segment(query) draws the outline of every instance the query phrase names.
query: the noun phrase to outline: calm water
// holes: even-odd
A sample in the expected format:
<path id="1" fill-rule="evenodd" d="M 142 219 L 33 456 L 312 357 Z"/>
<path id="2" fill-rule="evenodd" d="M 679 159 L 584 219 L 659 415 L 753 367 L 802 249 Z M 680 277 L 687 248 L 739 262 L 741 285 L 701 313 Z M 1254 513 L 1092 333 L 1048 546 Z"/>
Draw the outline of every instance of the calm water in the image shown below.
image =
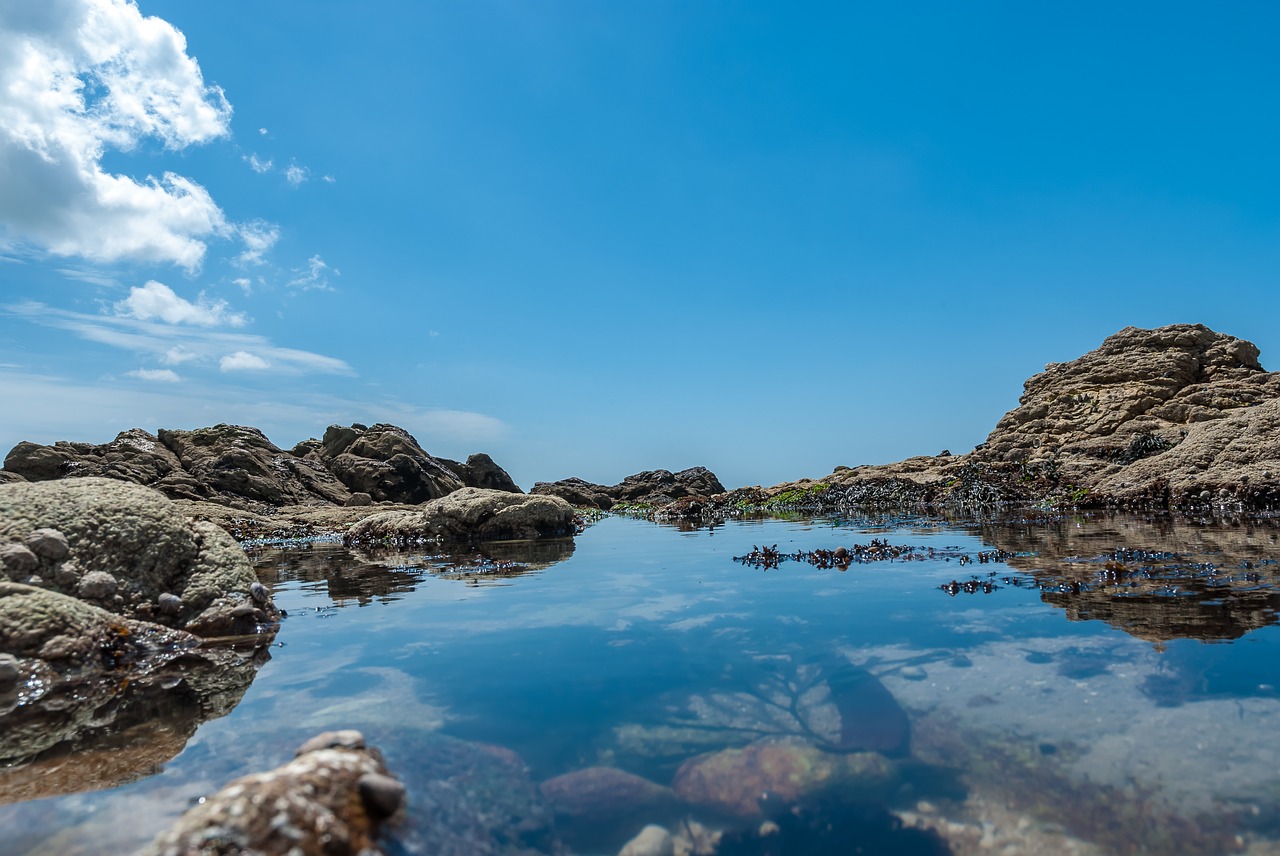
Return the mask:
<path id="1" fill-rule="evenodd" d="M 351 553 L 332 543 L 254 548 L 251 557 L 289 615 L 257 676 L 232 712 L 199 725 L 178 723 L 115 737 L 90 756 L 43 762 L 44 782 L 82 780 L 86 763 L 114 788 L 0 805 L 0 853 L 117 853 L 140 845 L 197 799 L 237 776 L 285 762 L 303 739 L 330 728 L 360 728 L 408 783 L 420 823 L 400 831 L 397 852 L 465 852 L 468 829 L 502 827 L 508 852 L 537 852 L 558 836 L 576 852 L 613 854 L 644 822 L 672 822 L 654 805 L 610 805 L 612 824 L 554 819 L 536 797 L 536 783 L 584 768 L 609 765 L 669 786 L 679 766 L 693 756 L 771 737 L 796 737 L 832 751 L 893 747 L 900 774 L 876 800 L 906 818 L 944 831 L 954 852 L 1280 853 L 1270 842 L 1280 836 L 1280 596 L 1280 528 L 1270 521 L 1232 525 L 1113 517 L 969 524 L 928 521 L 756 521 L 691 531 L 608 517 L 571 542 L 473 556 Z M 770 568 L 734 560 L 767 545 L 785 554 L 877 542 L 898 548 L 896 559 L 823 568 L 792 558 Z M 0 793 L 32 794 L 12 785 L 27 770 L 0 772 Z M 724 826 L 727 819 L 681 806 L 679 813 Z"/>

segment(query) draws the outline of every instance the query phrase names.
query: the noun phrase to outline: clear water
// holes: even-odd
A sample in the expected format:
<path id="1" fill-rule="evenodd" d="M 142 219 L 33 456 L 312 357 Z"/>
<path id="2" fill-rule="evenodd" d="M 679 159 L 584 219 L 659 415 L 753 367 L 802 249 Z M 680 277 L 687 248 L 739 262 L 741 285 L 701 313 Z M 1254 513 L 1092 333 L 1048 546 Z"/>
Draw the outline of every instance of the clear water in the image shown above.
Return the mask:
<path id="1" fill-rule="evenodd" d="M 907 821 L 939 830 L 955 853 L 1280 853 L 1280 741 L 1279 528 L 1272 521 L 1232 524 L 1121 517 L 991 522 L 788 520 L 737 522 L 692 531 L 608 517 L 570 543 L 495 547 L 490 559 L 417 553 L 368 555 L 325 543 L 255 548 L 250 555 L 289 616 L 258 675 L 237 706 L 140 770 L 119 758 L 142 754 L 135 745 L 113 750 L 116 787 L 0 805 L 0 853 L 125 853 L 142 844 L 192 803 L 237 776 L 283 763 L 306 737 L 330 728 L 360 728 L 408 785 L 420 823 L 398 831 L 393 852 L 468 852 L 465 826 L 477 823 L 460 792 L 501 803 L 504 852 L 539 852 L 559 838 L 575 853 L 615 853 L 646 821 L 672 823 L 674 814 L 733 829 L 735 820 L 705 809 L 614 805 L 605 824 L 552 816 L 539 806 L 535 784 L 584 768 L 608 765 L 668 786 L 689 757 L 770 738 L 795 738 L 838 753 L 895 724 L 893 710 L 859 707 L 848 680 L 885 689 L 910 723 L 893 786 L 871 797 Z M 768 568 L 734 560 L 774 543 L 782 555 L 874 541 L 912 549 L 892 561 L 854 562 L 844 571 L 790 559 Z M 865 719 L 851 736 L 844 731 L 852 710 Z"/>

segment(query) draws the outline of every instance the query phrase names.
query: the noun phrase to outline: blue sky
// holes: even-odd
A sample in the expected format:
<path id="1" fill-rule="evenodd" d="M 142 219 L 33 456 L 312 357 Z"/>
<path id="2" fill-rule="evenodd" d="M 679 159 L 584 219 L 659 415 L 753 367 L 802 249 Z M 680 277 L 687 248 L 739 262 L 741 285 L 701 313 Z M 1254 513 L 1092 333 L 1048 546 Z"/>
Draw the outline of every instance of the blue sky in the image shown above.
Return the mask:
<path id="1" fill-rule="evenodd" d="M 129 426 L 187 428 L 225 422 L 257 425 L 284 448 L 335 423 L 395 421 L 443 457 L 488 451 L 522 484 L 576 475 L 609 484 L 637 470 L 708 465 L 730 486 L 779 481 L 978 444 L 1044 363 L 1077 357 L 1120 328 L 1196 321 L 1259 344 L 1264 366 L 1280 366 L 1280 113 L 1274 4 L 1089 3 L 1060 7 L 1021 3 L 435 2 L 340 3 L 159 0 L 0 0 L 0 452 L 22 439 L 105 441 Z"/>

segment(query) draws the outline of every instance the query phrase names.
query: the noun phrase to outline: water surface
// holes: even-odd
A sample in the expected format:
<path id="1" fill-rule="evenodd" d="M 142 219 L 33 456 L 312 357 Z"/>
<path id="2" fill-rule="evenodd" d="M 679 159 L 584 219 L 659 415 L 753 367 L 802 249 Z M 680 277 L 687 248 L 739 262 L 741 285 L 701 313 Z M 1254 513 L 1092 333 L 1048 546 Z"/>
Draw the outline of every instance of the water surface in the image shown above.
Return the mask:
<path id="1" fill-rule="evenodd" d="M 892 757 L 902 776 L 875 800 L 907 821 L 942 830 L 954 852 L 1209 853 L 1267 849 L 1280 832 L 1280 638 L 1276 631 L 1279 528 L 1271 521 L 1231 524 L 1132 517 L 1080 517 L 1047 521 L 819 520 L 740 521 L 688 531 L 622 518 L 605 518 L 573 542 L 497 546 L 481 554 L 353 553 L 328 542 L 252 548 L 251 557 L 288 616 L 267 661 L 233 712 L 205 723 L 144 769 L 119 773 L 114 788 L 0 805 L 0 853 L 128 853 L 198 799 L 236 776 L 283 763 L 309 735 L 330 728 L 360 728 L 408 783 L 417 813 L 437 819 L 400 830 L 398 852 L 466 852 L 470 826 L 493 822 L 456 795 L 482 793 L 502 804 L 506 852 L 541 852 L 564 840 L 574 852 L 614 853 L 645 821 L 672 822 L 651 805 L 618 812 L 614 829 L 582 829 L 544 806 L 535 784 L 585 768 L 616 767 L 666 786 L 692 756 L 775 738 L 797 740 L 835 754 L 873 750 Z M 810 564 L 805 553 L 874 543 L 895 547 L 893 559 Z M 733 819 L 681 805 L 671 811 L 732 829 Z M 734 560 L 775 544 L 782 560 L 767 566 Z"/>

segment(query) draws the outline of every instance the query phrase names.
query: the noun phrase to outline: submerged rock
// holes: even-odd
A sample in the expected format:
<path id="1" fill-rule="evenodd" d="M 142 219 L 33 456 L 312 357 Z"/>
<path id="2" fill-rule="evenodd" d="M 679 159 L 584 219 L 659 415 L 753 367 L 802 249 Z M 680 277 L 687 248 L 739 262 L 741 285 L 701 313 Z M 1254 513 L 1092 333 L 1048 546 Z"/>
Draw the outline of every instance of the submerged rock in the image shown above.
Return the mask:
<path id="1" fill-rule="evenodd" d="M 824 752 L 803 741 L 792 738 L 761 740 L 740 749 L 729 749 L 696 757 L 685 762 L 677 771 L 673 786 L 677 795 L 688 802 L 746 818 L 763 817 L 761 800 L 767 798 L 791 804 L 824 791 L 838 789 L 845 795 L 856 795 L 869 800 L 886 799 L 893 793 L 899 783 L 899 771 L 891 761 L 876 753 L 835 754 Z"/>
<path id="2" fill-rule="evenodd" d="M 237 779 L 187 812 L 177 823 L 141 852 L 147 856 L 175 856 L 198 853 L 251 853 L 269 856 L 292 854 L 323 854 L 327 856 L 369 856 L 383 852 L 377 842 L 382 822 L 397 810 L 403 795 L 389 775 L 379 753 L 347 735 L 337 741 L 311 741 L 294 760 L 274 770 Z"/>
<path id="3" fill-rule="evenodd" d="M 575 512 L 567 502 L 557 497 L 525 495 L 478 488 L 463 488 L 443 497 L 424 504 L 417 510 L 376 513 L 355 524 L 349 531 L 347 539 L 350 543 L 378 543 L 405 544 L 434 539 L 457 542 L 568 537 L 575 533 Z"/>

